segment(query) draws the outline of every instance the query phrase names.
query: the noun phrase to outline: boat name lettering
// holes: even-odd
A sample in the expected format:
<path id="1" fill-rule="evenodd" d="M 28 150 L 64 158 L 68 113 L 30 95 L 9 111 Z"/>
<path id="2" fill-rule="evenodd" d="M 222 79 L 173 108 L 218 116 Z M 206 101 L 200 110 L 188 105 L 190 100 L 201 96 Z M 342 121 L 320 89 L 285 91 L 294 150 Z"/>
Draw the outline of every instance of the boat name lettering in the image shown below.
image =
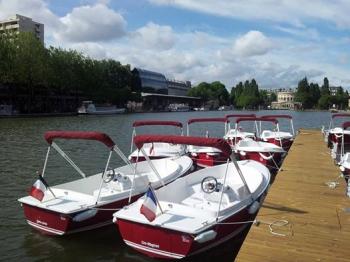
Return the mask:
<path id="1" fill-rule="evenodd" d="M 154 248 L 159 248 L 159 245 L 158 244 L 154 244 L 149 242 L 141 241 L 141 244 L 144 245 Z"/>
<path id="2" fill-rule="evenodd" d="M 36 220 L 37 225 L 38 224 L 41 224 L 47 226 L 47 223 L 39 220 Z"/>

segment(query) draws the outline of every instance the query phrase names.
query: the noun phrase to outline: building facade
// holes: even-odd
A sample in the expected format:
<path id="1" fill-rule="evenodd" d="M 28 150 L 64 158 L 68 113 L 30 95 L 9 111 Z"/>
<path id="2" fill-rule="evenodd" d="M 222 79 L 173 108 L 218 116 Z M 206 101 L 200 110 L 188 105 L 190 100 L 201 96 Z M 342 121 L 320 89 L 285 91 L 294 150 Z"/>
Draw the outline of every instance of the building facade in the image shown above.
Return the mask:
<path id="1" fill-rule="evenodd" d="M 271 109 L 295 109 L 299 107 L 300 105 L 300 103 L 294 101 L 294 92 L 292 91 L 281 91 L 277 92 L 277 101 L 271 103 Z"/>
<path id="2" fill-rule="evenodd" d="M 144 92 L 149 93 L 168 94 L 168 88 L 166 79 L 164 75 L 160 73 L 147 70 L 139 68 L 134 68 L 132 71 L 134 78 L 133 85 L 135 90 L 138 90 Z"/>
<path id="3" fill-rule="evenodd" d="M 139 68 L 134 68 L 132 71 L 134 78 L 133 82 L 134 90 L 138 90 L 142 92 L 149 93 L 155 93 L 168 95 L 181 96 L 186 96 L 188 92 L 191 87 L 191 81 L 182 81 L 166 79 L 164 75 L 160 73 Z"/>
<path id="4" fill-rule="evenodd" d="M 44 44 L 44 24 L 33 21 L 31 18 L 16 14 L 16 15 L 6 20 L 0 21 L 0 34 L 17 34 L 20 32 L 30 32 L 34 34 L 34 36 Z"/>
<path id="5" fill-rule="evenodd" d="M 189 81 L 185 81 L 171 80 L 167 79 L 168 94 L 170 95 L 185 96 L 186 96 L 188 92 L 191 87 L 191 82 Z"/>

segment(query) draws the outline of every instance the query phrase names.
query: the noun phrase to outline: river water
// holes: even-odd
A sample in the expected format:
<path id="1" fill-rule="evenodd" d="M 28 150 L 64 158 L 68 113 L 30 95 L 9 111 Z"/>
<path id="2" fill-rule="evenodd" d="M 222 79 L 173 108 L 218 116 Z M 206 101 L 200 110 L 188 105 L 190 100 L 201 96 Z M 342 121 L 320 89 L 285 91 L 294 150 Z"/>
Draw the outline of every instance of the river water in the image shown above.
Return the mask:
<path id="1" fill-rule="evenodd" d="M 208 111 L 202 112 L 143 113 L 108 116 L 82 116 L 0 119 L 0 173 L 1 177 L 0 190 L 1 209 L 0 216 L 0 260 L 35 261 L 41 260 L 50 261 L 71 261 L 75 260 L 88 261 L 150 261 L 152 260 L 137 253 L 125 245 L 114 226 L 63 237 L 48 237 L 37 232 L 26 224 L 23 212 L 17 199 L 26 195 L 30 187 L 36 179 L 35 171 L 42 169 L 47 148 L 47 144 L 43 137 L 46 130 L 69 130 L 102 131 L 109 135 L 127 156 L 130 151 L 130 143 L 132 130 L 131 126 L 134 121 L 147 119 L 158 120 L 173 120 L 185 123 L 190 118 L 213 117 L 221 117 L 231 112 Z M 102 144 L 95 142 L 63 141 L 60 145 L 67 154 L 88 174 L 94 174 L 103 170 L 108 152 Z M 295 129 L 304 128 L 319 128 L 323 125 L 328 126 L 331 113 L 325 112 L 264 111 L 254 112 L 249 111 L 245 113 L 270 114 L 281 114 L 286 113 L 293 116 Z M 77 173 L 59 156 L 51 154 L 46 175 L 49 184 L 78 179 Z M 194 259 L 204 261 L 233 261 L 239 246 L 239 241 L 230 241 L 199 257 Z M 211 136 L 223 136 L 224 128 L 221 123 L 207 124 L 191 124 L 191 135 L 204 135 L 205 130 L 209 128 Z M 138 133 L 173 133 L 177 131 L 172 127 L 141 127 Z M 113 164 L 118 165 L 122 164 L 120 159 L 114 158 Z M 285 126 L 288 122 L 281 122 L 281 127 Z"/>

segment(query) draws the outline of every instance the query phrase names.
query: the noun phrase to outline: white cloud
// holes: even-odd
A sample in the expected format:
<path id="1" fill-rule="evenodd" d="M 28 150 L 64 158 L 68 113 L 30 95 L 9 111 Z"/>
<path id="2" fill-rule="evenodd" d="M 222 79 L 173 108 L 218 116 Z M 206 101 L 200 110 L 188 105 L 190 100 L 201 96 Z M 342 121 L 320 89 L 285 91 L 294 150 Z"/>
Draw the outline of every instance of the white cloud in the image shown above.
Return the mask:
<path id="1" fill-rule="evenodd" d="M 138 29 L 134 32 L 130 34 L 130 38 L 133 44 L 140 46 L 141 48 L 145 48 L 159 50 L 165 50 L 169 49 L 173 47 L 176 41 L 176 36 L 171 27 L 169 26 L 164 26 L 156 24 L 150 21 L 147 25 Z"/>
<path id="2" fill-rule="evenodd" d="M 277 0 L 233 0 L 222 0 L 218 1 L 206 0 L 199 1 L 195 0 L 149 0 L 149 2 L 159 5 L 167 5 L 187 9 L 219 16 L 229 17 L 246 20 L 261 20 L 287 23 L 299 27 L 303 27 L 304 26 L 302 21 L 306 19 L 310 20 L 317 19 L 331 22 L 340 27 L 346 28 L 350 28 L 350 17 L 348 14 L 348 10 L 350 10 L 350 1 L 342 0 L 325 1 L 323 0 L 315 0 L 311 1 L 307 0 L 281 1 Z"/>
<path id="3" fill-rule="evenodd" d="M 237 39 L 236 40 L 234 44 L 233 49 L 234 54 L 244 57 L 263 55 L 267 53 L 272 47 L 273 46 L 271 41 L 264 34 L 259 31 L 249 31 L 249 32 L 242 36 Z"/>
<path id="4" fill-rule="evenodd" d="M 122 37 L 125 33 L 126 22 L 120 14 L 109 8 L 105 5 L 99 3 L 93 6 L 83 6 L 74 8 L 71 13 L 68 14 L 60 19 L 63 25 L 63 28 L 54 34 L 55 38 L 60 41 L 77 42 L 89 42 L 106 41 Z"/>

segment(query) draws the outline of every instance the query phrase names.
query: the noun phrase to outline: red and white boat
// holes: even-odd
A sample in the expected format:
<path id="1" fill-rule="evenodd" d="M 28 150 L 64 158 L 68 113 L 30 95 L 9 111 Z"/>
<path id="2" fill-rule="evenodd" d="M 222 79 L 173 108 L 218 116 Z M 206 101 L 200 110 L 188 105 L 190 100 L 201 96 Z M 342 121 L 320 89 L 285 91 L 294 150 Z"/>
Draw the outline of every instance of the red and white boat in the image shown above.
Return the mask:
<path id="1" fill-rule="evenodd" d="M 343 138 L 344 142 L 345 147 L 350 145 L 350 130 L 345 130 L 340 126 L 335 127 L 334 128 L 336 120 L 338 122 L 342 119 L 349 118 L 350 114 L 342 113 L 338 113 L 340 114 L 332 114 L 331 119 L 328 130 L 323 130 L 325 136 L 325 140 L 327 143 L 329 148 L 333 149 L 332 154 L 333 158 L 336 158 L 337 155 L 340 150 L 341 143 Z"/>
<path id="2" fill-rule="evenodd" d="M 238 159 L 243 160 L 248 160 L 248 159 L 257 161 L 263 164 L 268 167 L 272 171 L 277 171 L 279 168 L 284 156 L 286 152 L 281 146 L 273 143 L 261 141 L 256 141 L 249 138 L 241 139 L 237 144 L 233 146 L 234 151 Z M 277 125 L 278 121 L 276 119 L 266 118 L 260 118 L 238 118 L 235 123 L 239 124 L 241 122 L 247 122 L 252 121 L 256 123 L 261 122 L 271 122 Z M 276 132 L 279 132 L 278 128 Z"/>
<path id="3" fill-rule="evenodd" d="M 342 136 L 341 142 L 340 161 L 338 162 L 339 166 L 340 169 L 343 175 L 346 180 L 347 183 L 350 175 L 350 152 L 346 152 L 345 149 L 345 136 Z M 350 127 L 350 122 L 345 122 L 342 124 L 342 128 L 344 132 L 345 131 Z"/>
<path id="4" fill-rule="evenodd" d="M 220 150 L 214 147 L 208 147 L 189 145 L 187 148 L 187 150 L 196 165 L 200 167 L 204 167 L 216 165 L 221 164 L 227 160 L 222 154 Z M 187 125 L 187 136 L 190 136 L 190 125 L 194 123 L 223 123 L 224 135 L 226 132 L 228 120 L 227 118 L 196 118 L 188 120 Z M 208 130 L 206 130 L 205 138 L 210 136 L 210 135 Z M 220 127 L 216 126 L 218 130 L 218 128 Z"/>
<path id="5" fill-rule="evenodd" d="M 155 160 L 150 160 L 142 162 L 131 164 L 110 137 L 103 133 L 97 132 L 63 131 L 50 131 L 45 133 L 45 138 L 49 145 L 42 173 L 39 180 L 35 183 L 29 196 L 22 197 L 18 200 L 23 207 L 25 216 L 29 225 L 44 233 L 52 235 L 61 235 L 98 228 L 112 223 L 112 213 L 140 197 L 147 189 L 150 181 L 155 188 L 166 184 L 188 173 L 192 165 L 192 161 L 189 157 L 185 156 Z M 72 139 L 95 140 L 103 143 L 109 151 L 108 157 L 103 173 L 87 176 L 62 150 L 54 141 L 58 139 Z M 50 187 L 44 182 L 44 186 L 39 186 L 44 177 L 49 155 L 53 148 L 83 177 L 71 182 L 55 185 Z M 117 154 L 128 164 L 117 168 L 110 168 L 110 162 L 113 152 Z"/>
<path id="6" fill-rule="evenodd" d="M 138 251 L 151 257 L 171 259 L 179 259 L 194 255 L 210 249 L 230 239 L 238 236 L 245 229 L 250 226 L 262 204 L 268 188 L 270 179 L 270 172 L 266 167 L 255 161 L 236 161 L 231 153 L 231 148 L 224 139 L 183 137 L 158 137 L 157 139 L 171 143 L 184 143 L 199 146 L 210 146 L 218 149 L 225 155 L 227 163 L 199 170 L 185 177 L 179 179 L 155 191 L 151 198 L 157 198 L 152 207 L 156 206 L 154 220 L 145 217 L 140 211 L 141 207 L 150 199 L 148 194 L 130 205 L 115 213 L 113 220 L 117 226 L 125 243 Z M 147 142 L 148 138 L 139 137 L 135 143 L 140 148 Z"/>
<path id="7" fill-rule="evenodd" d="M 186 154 L 185 147 L 181 145 L 177 145 L 166 143 L 150 143 L 144 146 L 144 150 L 147 154 L 150 159 L 159 159 L 167 157 L 172 157 Z M 179 134 L 183 136 L 183 126 L 181 122 L 173 121 L 146 120 L 136 121 L 133 124 L 133 130 L 131 144 L 129 159 L 132 162 L 136 162 L 137 157 L 139 161 L 144 161 L 146 158 L 139 154 L 139 150 L 133 150 L 133 139 L 136 134 L 136 127 L 149 126 L 172 126 L 178 128 Z"/>
<path id="8" fill-rule="evenodd" d="M 236 122 L 235 125 L 232 129 L 231 127 L 231 123 L 230 119 L 233 118 L 237 119 L 240 118 L 250 118 L 250 117 L 254 118 L 257 116 L 254 114 L 229 114 L 225 116 L 229 121 L 227 125 L 227 131 L 224 137 L 225 140 L 231 145 L 235 145 L 239 141 L 242 139 L 246 138 L 250 138 L 254 140 L 256 139 L 255 133 L 243 131 L 241 127 L 240 128 Z"/>
<path id="9" fill-rule="evenodd" d="M 260 123 L 260 139 L 263 141 L 275 144 L 279 146 L 282 146 L 283 149 L 287 151 L 289 150 L 294 140 L 295 134 L 294 129 L 293 120 L 292 116 L 288 115 L 263 115 L 265 116 L 261 116 L 261 118 L 282 119 L 289 119 L 290 121 L 290 132 L 285 131 L 281 131 L 280 128 L 279 124 L 277 121 L 275 128 L 272 130 L 262 130 L 261 125 Z"/>

